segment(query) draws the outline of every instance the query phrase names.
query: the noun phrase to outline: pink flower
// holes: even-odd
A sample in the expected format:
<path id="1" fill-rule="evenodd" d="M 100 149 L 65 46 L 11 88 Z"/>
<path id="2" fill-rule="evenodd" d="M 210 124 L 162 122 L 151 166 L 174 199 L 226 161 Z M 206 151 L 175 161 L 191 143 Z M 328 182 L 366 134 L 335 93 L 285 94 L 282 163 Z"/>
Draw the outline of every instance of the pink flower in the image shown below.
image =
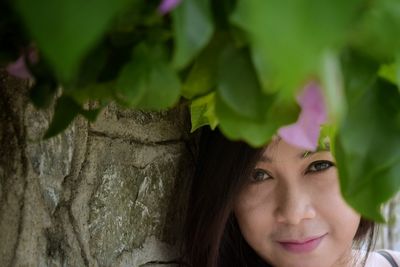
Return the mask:
<path id="1" fill-rule="evenodd" d="M 27 68 L 25 61 L 25 59 L 23 55 L 21 55 L 16 61 L 8 64 L 6 68 L 7 72 L 12 75 L 18 78 L 23 79 L 33 79 L 33 77 Z"/>
<path id="2" fill-rule="evenodd" d="M 169 12 L 175 8 L 181 1 L 182 0 L 162 0 L 158 8 L 159 13 L 163 15 Z"/>
<path id="3" fill-rule="evenodd" d="M 317 84 L 311 81 L 297 97 L 297 101 L 301 107 L 301 112 L 296 123 L 282 127 L 278 130 L 278 134 L 285 142 L 305 149 L 313 151 L 317 148 L 320 131 L 320 127 L 327 119 L 327 110 L 324 101 L 323 95 L 321 90 Z"/>
<path id="4" fill-rule="evenodd" d="M 27 55 L 24 53 L 14 62 L 9 63 L 6 68 L 6 69 L 9 74 L 21 79 L 33 79 L 33 77 L 26 65 L 26 60 L 29 60 L 30 63 L 34 64 L 38 62 L 38 54 L 36 49 L 31 47 L 28 51 Z"/>

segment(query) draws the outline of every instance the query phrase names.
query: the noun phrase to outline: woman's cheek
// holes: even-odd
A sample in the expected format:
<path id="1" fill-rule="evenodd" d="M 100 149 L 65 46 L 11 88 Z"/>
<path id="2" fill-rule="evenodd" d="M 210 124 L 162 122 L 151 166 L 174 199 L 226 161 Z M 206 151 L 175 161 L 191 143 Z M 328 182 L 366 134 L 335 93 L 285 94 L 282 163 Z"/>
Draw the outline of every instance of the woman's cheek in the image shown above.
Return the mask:
<path id="1" fill-rule="evenodd" d="M 275 202 L 271 188 L 271 184 L 261 183 L 249 187 L 242 191 L 237 200 L 234 207 L 234 212 L 242 227 L 244 231 L 251 232 L 264 231 L 272 228 L 270 224 L 273 219 L 273 211 Z"/>
<path id="2" fill-rule="evenodd" d="M 341 194 L 340 189 L 339 182 L 335 172 L 332 172 L 332 176 L 322 178 L 327 178 L 322 182 L 316 183 L 314 198 L 314 204 L 318 214 L 322 219 L 331 225 L 331 229 L 335 233 L 332 235 L 338 239 L 352 239 L 358 227 L 361 216 L 346 203 Z"/>
<path id="3" fill-rule="evenodd" d="M 264 209 L 272 203 L 273 199 L 273 181 L 263 181 L 265 182 L 252 183 L 243 188 L 238 197 L 234 206 L 241 210 L 252 211 L 259 209 Z"/>

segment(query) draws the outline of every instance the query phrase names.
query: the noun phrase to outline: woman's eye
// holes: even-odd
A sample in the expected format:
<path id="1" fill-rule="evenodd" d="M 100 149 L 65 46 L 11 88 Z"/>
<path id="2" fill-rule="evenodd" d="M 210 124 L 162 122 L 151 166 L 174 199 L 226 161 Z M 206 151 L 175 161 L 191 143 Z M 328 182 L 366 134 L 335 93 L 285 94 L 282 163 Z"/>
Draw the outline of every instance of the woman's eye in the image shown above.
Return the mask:
<path id="1" fill-rule="evenodd" d="M 268 179 L 272 178 L 267 172 L 261 169 L 255 169 L 252 174 L 251 177 L 252 181 L 257 182 L 263 181 Z"/>
<path id="2" fill-rule="evenodd" d="M 334 164 L 334 163 L 330 161 L 318 161 L 311 163 L 309 167 L 306 172 L 306 173 L 311 172 L 316 172 L 325 170 L 335 165 Z"/>

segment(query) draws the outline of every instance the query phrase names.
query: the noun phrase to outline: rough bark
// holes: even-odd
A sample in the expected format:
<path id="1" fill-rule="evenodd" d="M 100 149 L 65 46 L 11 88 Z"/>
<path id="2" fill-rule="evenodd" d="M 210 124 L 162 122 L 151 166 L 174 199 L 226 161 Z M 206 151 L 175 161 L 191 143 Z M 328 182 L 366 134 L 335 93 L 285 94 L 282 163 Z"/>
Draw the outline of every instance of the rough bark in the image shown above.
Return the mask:
<path id="1" fill-rule="evenodd" d="M 187 110 L 182 107 L 163 112 L 145 112 L 121 109 L 112 104 L 103 111 L 96 122 L 92 124 L 79 117 L 71 126 L 61 134 L 48 140 L 41 139 L 49 124 L 52 114 L 48 111 L 38 111 L 28 101 L 28 87 L 27 83 L 0 73 L 0 143 L 1 147 L 0 162 L 0 266 L 170 266 L 174 266 L 178 256 L 177 251 L 181 234 L 181 226 L 194 160 L 194 143 L 188 134 L 190 125 Z"/>

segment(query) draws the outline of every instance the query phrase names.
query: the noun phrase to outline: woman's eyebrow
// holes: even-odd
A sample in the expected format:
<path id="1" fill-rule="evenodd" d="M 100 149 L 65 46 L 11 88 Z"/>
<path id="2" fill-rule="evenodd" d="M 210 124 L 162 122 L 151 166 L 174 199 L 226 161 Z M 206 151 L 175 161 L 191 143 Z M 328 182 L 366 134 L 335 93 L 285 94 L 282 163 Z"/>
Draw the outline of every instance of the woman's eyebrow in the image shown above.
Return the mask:
<path id="1" fill-rule="evenodd" d="M 265 155 L 263 155 L 260 160 L 261 162 L 265 162 L 272 163 L 272 159 L 269 157 Z"/>
<path id="2" fill-rule="evenodd" d="M 328 143 L 324 143 L 323 145 L 319 145 L 316 150 L 317 151 L 304 151 L 298 154 L 298 156 L 300 159 L 304 159 L 311 156 L 312 155 L 319 152 L 324 151 L 330 151 L 330 144 Z"/>
<path id="3" fill-rule="evenodd" d="M 330 144 L 328 143 L 324 143 L 323 145 L 319 145 L 316 150 L 317 151 L 308 151 L 310 150 L 303 151 L 300 153 L 299 153 L 297 157 L 301 159 L 303 159 L 307 158 L 316 153 L 323 151 L 330 151 Z M 260 160 L 261 162 L 265 162 L 272 163 L 273 159 L 265 155 L 263 155 Z"/>

